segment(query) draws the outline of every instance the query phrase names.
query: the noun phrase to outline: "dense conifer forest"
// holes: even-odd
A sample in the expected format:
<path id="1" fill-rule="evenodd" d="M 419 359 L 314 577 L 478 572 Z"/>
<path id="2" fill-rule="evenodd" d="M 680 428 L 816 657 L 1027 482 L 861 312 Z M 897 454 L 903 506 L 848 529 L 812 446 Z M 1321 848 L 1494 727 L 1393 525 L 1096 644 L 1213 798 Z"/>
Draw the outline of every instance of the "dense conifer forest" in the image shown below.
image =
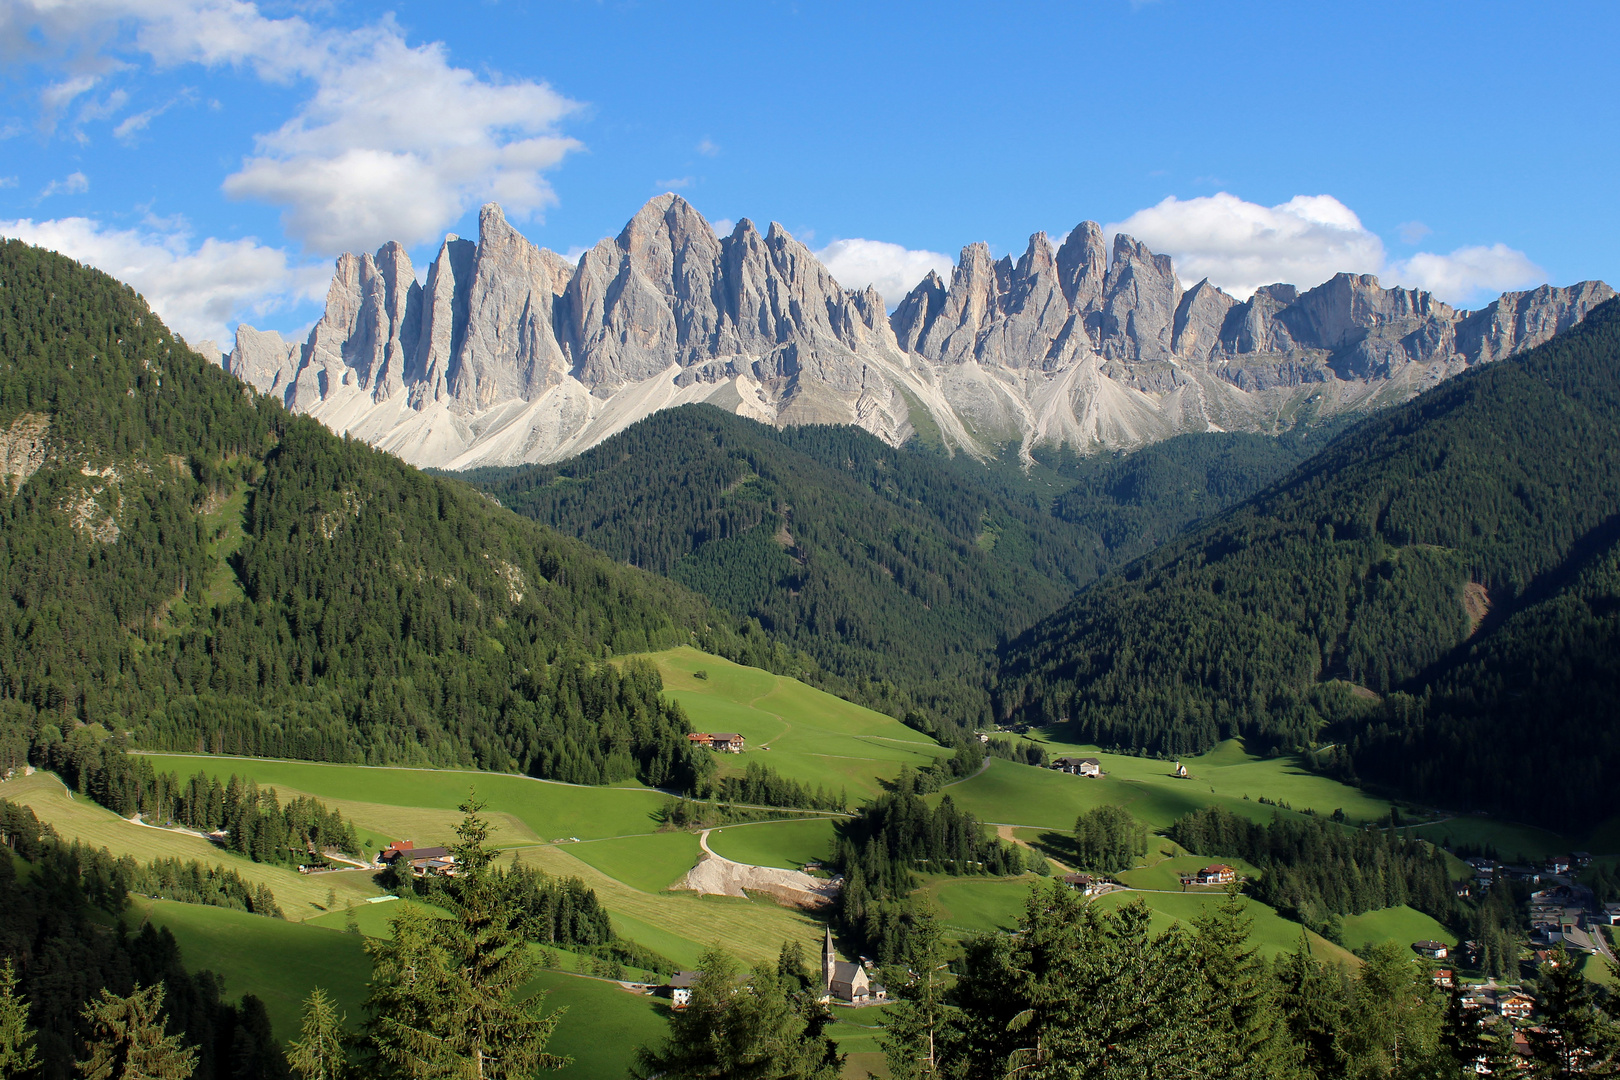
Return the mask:
<path id="1" fill-rule="evenodd" d="M 1096 584 L 1006 649 L 996 692 L 999 715 L 1034 723 L 1062 723 L 1076 740 L 1170 755 L 1198 751 L 1234 734 L 1283 751 L 1337 742 L 1320 760 L 1346 775 L 1396 786 L 1415 797 L 1454 800 L 1565 827 L 1602 810 L 1608 787 L 1602 768 L 1620 749 L 1612 701 L 1617 605 L 1613 523 L 1620 498 L 1620 306 L 1611 301 L 1574 330 L 1525 355 L 1470 371 L 1351 429 L 1279 484 Z M 1525 784 L 1524 777 L 1555 772 L 1557 785 Z"/>
<path id="2" fill-rule="evenodd" d="M 127 287 L 54 254 L 10 241 L 0 247 L 0 431 L 10 449 L 0 516 L 0 766 L 13 767 L 87 722 L 129 734 L 144 747 L 349 761 L 475 766 L 595 783 L 631 778 L 689 788 L 701 766 L 686 745 L 684 716 L 660 699 L 657 675 L 645 666 L 600 664 L 611 654 L 690 642 L 748 663 L 787 669 L 799 662 L 788 652 L 669 580 L 624 567 L 563 536 L 503 511 L 463 483 L 432 477 L 285 411 L 185 348 Z"/>
<path id="3" fill-rule="evenodd" d="M 1326 440 L 1322 428 L 1279 437 L 1215 435 L 1186 436 L 1130 454 L 1077 457 L 1070 451 L 1040 455 L 1033 477 L 1016 464 L 985 463 L 908 447 L 896 449 L 853 426 L 807 426 L 780 430 L 700 404 L 660 412 L 575 458 L 553 465 L 477 470 L 464 475 L 511 508 L 639 567 L 672 577 L 731 611 L 756 618 L 769 633 L 816 658 L 828 675 L 823 685 L 898 716 L 915 706 L 944 721 L 977 725 L 988 715 L 984 673 L 996 644 L 1047 614 L 1111 567 L 1260 488 Z"/>

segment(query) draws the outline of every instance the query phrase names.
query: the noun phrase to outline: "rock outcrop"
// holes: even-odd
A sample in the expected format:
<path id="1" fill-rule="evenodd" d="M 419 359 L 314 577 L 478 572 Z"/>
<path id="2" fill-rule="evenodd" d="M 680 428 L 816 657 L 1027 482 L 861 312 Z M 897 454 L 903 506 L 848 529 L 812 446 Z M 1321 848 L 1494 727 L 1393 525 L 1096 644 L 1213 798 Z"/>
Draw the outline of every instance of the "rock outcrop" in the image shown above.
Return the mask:
<path id="1" fill-rule="evenodd" d="M 263 392 L 417 464 L 453 468 L 554 460 L 579 452 L 656 410 L 703 400 L 769 423 L 854 423 L 896 445 L 923 428 L 949 448 L 982 455 L 1064 441 L 1082 449 L 1136 446 L 1190 430 L 1268 430 L 1307 402 L 1321 415 L 1401 401 L 1470 365 L 1502 359 L 1566 329 L 1615 292 L 1600 282 L 1506 294 L 1478 312 L 1456 311 L 1421 290 L 1385 289 L 1371 276 L 1344 274 L 1305 292 L 1284 284 L 1265 286 L 1241 302 L 1204 280 L 1184 291 L 1170 259 L 1121 234 L 1109 246 L 1097 223 L 1081 222 L 1057 248 L 1037 232 L 1019 257 L 996 260 L 983 243 L 965 247 L 948 284 L 932 272 L 887 316 L 879 293 L 844 289 L 808 249 L 775 223 L 763 232 L 745 218 L 724 238 L 686 201 L 671 193 L 646 203 L 616 238 L 601 240 L 574 264 L 522 237 L 493 203 L 482 210 L 478 242 L 448 236 L 420 286 L 408 255 L 397 244 L 338 259 L 324 314 L 301 346 L 242 325 L 226 367 Z"/>

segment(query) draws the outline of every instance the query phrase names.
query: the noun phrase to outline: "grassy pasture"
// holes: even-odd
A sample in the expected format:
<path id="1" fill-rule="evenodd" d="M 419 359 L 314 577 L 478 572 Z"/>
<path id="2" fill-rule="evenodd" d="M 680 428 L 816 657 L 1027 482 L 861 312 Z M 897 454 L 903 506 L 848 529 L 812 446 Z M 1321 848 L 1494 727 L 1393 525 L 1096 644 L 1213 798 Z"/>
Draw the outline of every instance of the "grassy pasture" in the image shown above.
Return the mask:
<path id="1" fill-rule="evenodd" d="M 288 919 L 297 920 L 325 913 L 328 890 L 335 892 L 337 909 L 381 893 L 366 870 L 307 875 L 288 869 L 255 862 L 227 852 L 203 837 L 136 824 L 84 798 L 73 796 L 53 773 L 37 772 L 0 783 L 0 798 L 30 807 L 41 820 L 50 823 L 64 839 L 78 841 L 144 862 L 159 858 L 194 860 L 231 869 L 250 882 L 268 884 Z"/>
<path id="2" fill-rule="evenodd" d="M 1404 947 L 1418 940 L 1440 940 L 1453 947 L 1457 944 L 1456 936 L 1431 917 L 1407 906 L 1399 906 L 1343 917 L 1345 948 L 1353 950 L 1378 942 L 1390 940 Z"/>
<path id="3" fill-rule="evenodd" d="M 1103 752 L 1094 747 L 1062 742 L 1045 735 L 1032 738 L 1054 756 L 1090 756 L 1100 759 L 1105 775 L 1100 778 L 1083 778 L 995 759 L 986 772 L 947 789 L 956 801 L 985 820 L 1069 831 L 1078 813 L 1104 803 L 1122 806 L 1153 829 L 1165 829 L 1175 818 L 1206 805 L 1216 805 L 1253 820 L 1269 821 L 1276 808 L 1257 802 L 1262 797 L 1288 803 L 1297 812 L 1310 808 L 1325 816 L 1341 808 L 1351 822 L 1375 820 L 1389 811 L 1388 802 L 1311 772 L 1289 758 L 1259 759 L 1247 755 L 1238 741 L 1230 739 L 1203 755 L 1182 759 L 1191 776 L 1182 780 L 1172 776 L 1173 762 Z"/>
<path id="4" fill-rule="evenodd" d="M 667 797 L 641 787 L 588 787 L 547 782 L 517 775 L 468 771 L 370 767 L 221 756 L 152 754 L 153 767 L 187 776 L 200 770 L 225 778 L 234 772 L 282 792 L 308 794 L 340 809 L 363 830 L 379 836 L 412 839 L 422 844 L 452 839 L 450 830 L 460 818 L 457 808 L 473 789 L 488 805 L 487 812 L 497 819 L 496 843 L 509 845 L 574 836 L 589 839 L 646 833 L 656 828 L 656 813 Z"/>
<path id="5" fill-rule="evenodd" d="M 709 847 L 723 857 L 739 862 L 797 870 L 806 863 L 822 861 L 830 857 L 834 835 L 834 823 L 832 818 L 806 818 L 799 820 L 779 821 L 734 825 L 712 831 L 709 838 Z"/>
<path id="6" fill-rule="evenodd" d="M 1570 841 L 1550 832 L 1534 827 L 1483 816 L 1460 816 L 1413 828 L 1410 832 L 1442 845 L 1469 845 L 1477 848 L 1494 847 L 1498 857 L 1508 862 L 1543 859 L 1549 855 L 1567 853 L 1571 846 Z"/>
<path id="7" fill-rule="evenodd" d="M 1007 878 L 960 878 L 940 877 L 928 882 L 914 894 L 929 901 L 948 931 L 958 936 L 1016 929 L 1018 916 L 1022 914 L 1032 886 L 1045 881 L 1030 874 Z"/>
<path id="8" fill-rule="evenodd" d="M 657 951 L 684 967 L 692 967 L 703 950 L 717 944 L 750 963 L 775 959 L 784 940 L 802 941 L 809 955 L 817 955 L 823 925 L 803 913 L 777 905 L 768 899 L 752 900 L 674 892 L 650 892 L 637 889 L 574 856 L 574 851 L 585 845 L 545 846 L 517 849 L 512 856 L 555 875 L 579 877 L 592 888 L 624 935 Z"/>
<path id="9" fill-rule="evenodd" d="M 207 968 L 226 975 L 228 997 L 252 992 L 264 1000 L 277 1036 L 285 1041 L 297 1036 L 302 1000 L 315 985 L 327 989 L 347 1015 L 350 1028 L 357 1029 L 371 962 L 363 950 L 364 937 L 344 934 L 313 924 L 292 924 L 219 909 L 163 902 L 146 902 L 139 913 L 174 932 L 189 969 Z M 561 1075 L 588 1078 L 625 1076 L 636 1046 L 661 1039 L 667 1032 L 664 1007 L 650 997 L 627 992 L 610 982 L 541 970 L 528 986 L 531 991 L 548 993 L 547 1008 L 567 1007 L 548 1049 L 575 1060 Z M 375 914 L 391 916 L 397 904 L 367 905 L 372 911 L 356 912 L 363 925 Z M 377 928 L 374 937 L 388 933 L 385 918 Z M 343 916 L 338 912 L 320 921 Z"/>
<path id="10" fill-rule="evenodd" d="M 1121 883 L 1140 890 L 1184 892 L 1199 895 L 1218 895 L 1224 892 L 1224 886 L 1190 886 L 1183 890 L 1180 879 L 1181 874 L 1194 872 L 1213 863 L 1223 863 L 1233 867 L 1245 878 L 1259 877 L 1259 871 L 1243 860 L 1225 857 L 1213 858 L 1204 856 L 1180 855 L 1115 875 Z"/>
<path id="11" fill-rule="evenodd" d="M 567 853 L 607 875 L 645 892 L 656 892 L 666 888 L 681 878 L 699 859 L 701 851 L 697 836 L 689 832 L 665 832 L 645 835 L 590 841 L 564 846 Z"/>
<path id="12" fill-rule="evenodd" d="M 894 778 L 903 764 L 919 768 L 949 753 L 930 738 L 885 715 L 851 703 L 792 679 L 739 665 L 685 646 L 649 655 L 663 677 L 666 696 L 682 705 L 697 731 L 736 731 L 746 737 L 749 749 L 744 755 L 721 755 L 722 772 L 741 774 L 748 761 L 756 760 L 773 767 L 780 775 L 835 793 L 845 790 L 853 803 L 880 794 L 880 781 Z"/>

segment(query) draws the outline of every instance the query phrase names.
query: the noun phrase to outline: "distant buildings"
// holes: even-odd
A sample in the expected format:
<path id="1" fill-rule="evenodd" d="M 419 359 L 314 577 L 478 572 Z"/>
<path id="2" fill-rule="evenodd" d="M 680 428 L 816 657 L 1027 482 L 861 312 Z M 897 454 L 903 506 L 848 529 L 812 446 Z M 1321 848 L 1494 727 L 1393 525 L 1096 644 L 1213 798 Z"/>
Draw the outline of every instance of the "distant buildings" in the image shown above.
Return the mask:
<path id="1" fill-rule="evenodd" d="M 1059 757 L 1052 762 L 1052 769 L 1066 773 L 1091 777 L 1099 777 L 1103 775 L 1100 761 L 1095 758 L 1085 758 Z"/>
<path id="2" fill-rule="evenodd" d="M 1427 958 L 1436 960 L 1445 959 L 1449 954 L 1449 946 L 1443 942 L 1432 940 L 1421 940 L 1413 943 L 1411 947 L 1414 951 Z"/>
<path id="3" fill-rule="evenodd" d="M 703 746 L 718 752 L 741 753 L 746 749 L 746 741 L 743 735 L 736 733 L 708 733 L 694 732 L 687 736 L 690 744 Z"/>
<path id="4" fill-rule="evenodd" d="M 1079 873 L 1069 873 L 1061 876 L 1059 880 L 1070 887 L 1088 897 L 1101 893 L 1104 889 L 1105 881 L 1102 879 L 1089 874 Z"/>
<path id="5" fill-rule="evenodd" d="M 408 869 L 415 877 L 430 874 L 454 874 L 455 857 L 443 846 L 417 848 L 412 840 L 394 841 L 377 855 L 376 864 L 390 866 L 397 870 Z"/>

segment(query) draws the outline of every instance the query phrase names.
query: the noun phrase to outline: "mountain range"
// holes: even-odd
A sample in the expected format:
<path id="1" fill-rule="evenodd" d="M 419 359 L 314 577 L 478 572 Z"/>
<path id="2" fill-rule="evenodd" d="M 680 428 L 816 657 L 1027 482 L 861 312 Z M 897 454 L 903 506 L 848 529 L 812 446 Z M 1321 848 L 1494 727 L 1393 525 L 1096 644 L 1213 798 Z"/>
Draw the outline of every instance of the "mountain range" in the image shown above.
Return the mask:
<path id="1" fill-rule="evenodd" d="M 323 315 L 302 345 L 242 324 L 227 369 L 297 411 L 418 465 L 452 469 L 556 461 L 577 454 L 660 409 L 701 401 L 781 427 L 811 423 L 854 424 L 896 447 L 913 437 L 981 458 L 1048 445 L 1130 449 L 1190 431 L 1274 432 L 1298 421 L 1396 404 L 1471 366 L 1513 355 L 1573 326 L 1615 291 L 1601 281 L 1504 294 L 1478 311 L 1459 311 L 1421 290 L 1385 289 L 1370 275 L 1341 274 L 1309 291 L 1277 283 L 1239 301 L 1205 280 L 1183 290 L 1171 259 L 1120 233 L 1109 246 L 1100 225 L 1082 221 L 1056 245 L 1037 232 L 1020 257 L 995 259 L 982 242 L 966 246 L 948 284 L 932 272 L 891 313 L 875 288 L 844 289 L 809 249 L 774 222 L 763 234 L 746 218 L 723 237 L 685 200 L 670 193 L 647 202 L 616 238 L 601 240 L 574 263 L 523 238 L 493 203 L 482 208 L 477 242 L 448 236 L 422 282 L 400 244 L 339 257 Z"/>

